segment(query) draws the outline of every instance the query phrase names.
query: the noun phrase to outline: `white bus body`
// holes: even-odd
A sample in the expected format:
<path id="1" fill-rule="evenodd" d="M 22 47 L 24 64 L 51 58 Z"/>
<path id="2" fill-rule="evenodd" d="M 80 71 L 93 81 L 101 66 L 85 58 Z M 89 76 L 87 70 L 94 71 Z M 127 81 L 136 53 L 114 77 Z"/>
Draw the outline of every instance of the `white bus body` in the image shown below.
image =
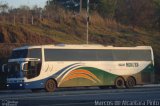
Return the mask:
<path id="1" fill-rule="evenodd" d="M 14 49 L 11 57 L 8 61 L 8 64 L 6 69 L 10 73 L 7 79 L 7 84 L 8 88 L 15 89 L 45 89 L 50 92 L 54 91 L 56 87 L 68 87 L 89 86 L 97 86 L 101 87 L 108 86 L 115 86 L 118 88 L 128 87 L 129 88 L 134 86 L 138 84 L 149 84 L 154 82 L 154 59 L 152 47 L 148 46 L 126 47 L 100 46 L 102 45 L 43 45 L 41 46 L 27 46 L 19 48 Z"/>

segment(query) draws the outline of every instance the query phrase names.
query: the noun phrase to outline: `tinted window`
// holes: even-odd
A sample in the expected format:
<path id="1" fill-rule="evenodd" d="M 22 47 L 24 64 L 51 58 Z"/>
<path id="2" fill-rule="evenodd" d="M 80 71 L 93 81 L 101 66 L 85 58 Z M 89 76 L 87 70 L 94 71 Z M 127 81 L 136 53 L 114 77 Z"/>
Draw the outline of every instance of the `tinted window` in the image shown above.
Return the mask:
<path id="1" fill-rule="evenodd" d="M 37 58 L 42 59 L 42 56 L 41 49 L 39 48 L 35 49 L 26 49 L 20 50 L 16 50 L 12 52 L 11 59 L 25 58 Z"/>
<path id="2" fill-rule="evenodd" d="M 8 68 L 7 70 L 8 72 L 7 76 L 10 78 L 20 77 L 20 64 L 16 62 L 12 62 L 7 64 L 8 65 L 7 69 Z"/>
<path id="3" fill-rule="evenodd" d="M 95 49 L 90 50 L 74 49 L 68 50 L 70 49 L 63 50 L 65 49 L 45 49 L 45 60 L 48 61 L 150 61 L 151 59 L 151 51 L 149 50 L 93 50 Z"/>
<path id="4" fill-rule="evenodd" d="M 134 50 L 136 51 L 133 50 L 128 52 L 129 53 L 128 60 L 143 60 L 148 61 L 152 60 L 151 55 L 151 51 L 149 50 Z"/>
<path id="5" fill-rule="evenodd" d="M 26 73 L 24 74 L 26 78 L 27 77 L 29 79 L 34 78 L 38 76 L 39 76 L 41 68 L 41 62 L 33 61 L 29 61 L 27 67 L 28 67 L 28 71 L 23 73 Z"/>
<path id="6" fill-rule="evenodd" d="M 29 49 L 28 57 L 31 58 L 37 58 L 42 59 L 42 56 L 41 49 L 39 48 L 35 49 Z"/>
<path id="7" fill-rule="evenodd" d="M 22 58 L 26 58 L 28 53 L 28 50 L 26 49 L 22 49 L 24 50 L 14 50 L 12 53 L 11 57 L 9 58 L 13 59 Z"/>
<path id="8" fill-rule="evenodd" d="M 129 58 L 127 58 L 129 54 L 129 51 L 125 50 L 112 50 L 113 60 L 119 61 L 123 60 L 127 60 Z"/>
<path id="9" fill-rule="evenodd" d="M 59 49 L 58 51 L 58 49 L 54 50 L 50 49 L 46 49 L 45 52 L 45 60 L 48 61 L 85 61 L 89 60 L 87 61 L 91 60 L 94 61 L 98 60 L 97 58 L 97 54 L 95 50 L 63 50 Z"/>
<path id="10" fill-rule="evenodd" d="M 95 50 L 98 56 L 98 59 L 101 61 L 113 61 L 113 59 L 112 50 Z"/>
<path id="11" fill-rule="evenodd" d="M 116 61 L 150 61 L 151 59 L 151 51 L 149 50 L 114 50 L 112 51 L 113 55 L 113 59 Z"/>

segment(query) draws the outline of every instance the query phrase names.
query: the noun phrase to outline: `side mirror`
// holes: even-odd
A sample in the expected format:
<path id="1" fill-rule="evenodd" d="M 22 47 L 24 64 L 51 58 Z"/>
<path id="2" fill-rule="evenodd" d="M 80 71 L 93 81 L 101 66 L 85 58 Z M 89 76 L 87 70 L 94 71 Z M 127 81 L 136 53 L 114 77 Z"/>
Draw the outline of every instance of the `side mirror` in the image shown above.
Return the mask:
<path id="1" fill-rule="evenodd" d="M 3 64 L 2 67 L 2 72 L 5 72 L 5 70 L 7 66 L 7 64 Z"/>
<path id="2" fill-rule="evenodd" d="M 22 62 L 22 71 L 27 72 L 28 70 L 28 62 L 24 62 L 23 64 Z"/>

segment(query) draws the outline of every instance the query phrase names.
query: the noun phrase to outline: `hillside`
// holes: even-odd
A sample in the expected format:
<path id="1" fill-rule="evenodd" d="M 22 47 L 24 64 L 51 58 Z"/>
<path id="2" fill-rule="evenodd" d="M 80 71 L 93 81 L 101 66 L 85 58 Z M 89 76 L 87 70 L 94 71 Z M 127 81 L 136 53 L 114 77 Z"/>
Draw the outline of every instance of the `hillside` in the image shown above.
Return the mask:
<path id="1" fill-rule="evenodd" d="M 35 19 L 35 23 L 33 25 L 29 24 L 18 24 L 14 25 L 10 23 L 0 23 L 0 56 L 1 62 L 0 64 L 4 63 L 5 59 L 7 59 L 10 54 L 12 48 L 13 48 L 24 45 L 29 45 L 50 44 L 60 43 L 71 44 L 84 44 L 86 41 L 86 22 L 85 13 L 83 13 L 79 15 L 72 15 L 69 13 L 64 13 L 59 16 L 60 17 L 55 17 L 51 19 L 48 19 L 44 18 L 40 20 L 41 19 Z M 90 44 L 101 44 L 105 45 L 122 46 L 135 46 L 150 45 L 153 47 L 155 55 L 156 68 L 157 72 L 160 68 L 160 41 L 159 43 L 160 37 L 160 32 L 141 28 L 124 25 L 121 24 L 111 19 L 105 19 L 96 13 L 92 13 L 90 17 L 89 30 L 89 40 Z"/>

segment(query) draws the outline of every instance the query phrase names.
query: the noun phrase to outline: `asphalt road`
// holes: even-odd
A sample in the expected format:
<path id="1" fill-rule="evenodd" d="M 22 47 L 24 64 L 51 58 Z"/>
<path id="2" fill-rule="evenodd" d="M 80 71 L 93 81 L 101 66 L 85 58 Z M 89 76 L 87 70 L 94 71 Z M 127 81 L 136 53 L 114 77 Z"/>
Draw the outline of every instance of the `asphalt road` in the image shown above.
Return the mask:
<path id="1" fill-rule="evenodd" d="M 110 106 L 114 105 L 119 106 L 121 105 L 126 106 L 130 105 L 139 106 L 137 105 L 159 106 L 160 104 L 160 87 L 137 87 L 139 88 L 127 89 L 105 89 L 103 90 L 96 88 L 80 89 L 82 88 L 76 89 L 60 89 L 53 93 L 47 93 L 43 91 L 37 93 L 33 93 L 29 91 L 0 91 L 0 98 L 1 102 L 0 105 L 5 106 Z"/>

